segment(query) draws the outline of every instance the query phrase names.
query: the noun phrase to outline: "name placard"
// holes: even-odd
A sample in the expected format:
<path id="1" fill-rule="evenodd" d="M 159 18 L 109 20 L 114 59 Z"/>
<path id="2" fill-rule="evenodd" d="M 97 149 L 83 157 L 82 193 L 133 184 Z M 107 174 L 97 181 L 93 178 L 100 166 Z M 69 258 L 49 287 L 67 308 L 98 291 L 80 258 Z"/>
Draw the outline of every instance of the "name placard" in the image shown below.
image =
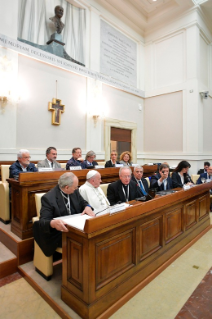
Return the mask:
<path id="1" fill-rule="evenodd" d="M 81 170 L 83 168 L 80 166 L 70 166 L 70 170 Z"/>
<path id="2" fill-rule="evenodd" d="M 96 164 L 95 169 L 100 169 L 105 168 L 104 165 L 97 165 Z"/>
<path id="3" fill-rule="evenodd" d="M 115 164 L 115 167 L 123 167 L 125 165 L 121 164 Z"/>
<path id="4" fill-rule="evenodd" d="M 42 167 L 39 167 L 38 170 L 38 172 L 42 172 L 51 171 L 54 169 L 49 167 L 49 168 L 44 167 L 46 168 Z"/>

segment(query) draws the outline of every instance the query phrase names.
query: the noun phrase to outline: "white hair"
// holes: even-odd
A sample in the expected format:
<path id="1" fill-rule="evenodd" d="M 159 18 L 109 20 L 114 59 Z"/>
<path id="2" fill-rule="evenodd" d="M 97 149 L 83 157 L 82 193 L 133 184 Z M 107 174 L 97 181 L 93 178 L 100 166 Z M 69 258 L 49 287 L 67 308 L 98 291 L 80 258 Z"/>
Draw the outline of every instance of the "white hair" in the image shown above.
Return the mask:
<path id="1" fill-rule="evenodd" d="M 121 174 L 122 170 L 126 170 L 126 169 L 130 171 L 130 174 L 132 174 L 132 172 L 131 168 L 127 166 L 124 166 L 120 168 L 119 173 L 119 177 Z"/>
<path id="2" fill-rule="evenodd" d="M 20 149 L 18 153 L 17 154 L 17 158 L 22 158 L 22 155 L 26 153 L 30 154 L 28 153 L 31 153 L 26 149 Z"/>
<path id="3" fill-rule="evenodd" d="M 74 181 L 74 178 L 77 176 L 75 175 L 71 172 L 67 172 L 60 176 L 59 181 L 58 179 L 58 184 L 61 189 L 62 189 L 66 186 L 72 186 Z"/>

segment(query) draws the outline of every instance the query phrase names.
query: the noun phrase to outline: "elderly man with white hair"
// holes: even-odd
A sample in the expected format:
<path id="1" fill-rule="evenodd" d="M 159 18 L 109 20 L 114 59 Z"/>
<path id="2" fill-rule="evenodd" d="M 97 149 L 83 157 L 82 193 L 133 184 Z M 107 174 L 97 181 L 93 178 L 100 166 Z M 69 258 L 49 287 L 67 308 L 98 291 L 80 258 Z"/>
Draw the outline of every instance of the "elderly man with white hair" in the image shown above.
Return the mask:
<path id="1" fill-rule="evenodd" d="M 31 157 L 29 151 L 25 149 L 22 149 L 18 151 L 16 163 L 15 161 L 10 167 L 9 170 L 10 170 L 10 174 L 9 176 L 10 178 L 14 178 L 14 176 L 18 176 L 20 172 L 37 172 L 37 169 L 33 163 L 30 163 L 30 159 Z"/>
<path id="2" fill-rule="evenodd" d="M 99 187 L 101 182 L 101 176 L 99 172 L 94 170 L 92 170 L 87 173 L 86 178 L 86 182 L 79 189 L 79 191 L 82 197 L 93 207 L 95 212 L 100 212 L 107 208 L 110 204 L 108 200 L 104 194 L 103 190 Z"/>

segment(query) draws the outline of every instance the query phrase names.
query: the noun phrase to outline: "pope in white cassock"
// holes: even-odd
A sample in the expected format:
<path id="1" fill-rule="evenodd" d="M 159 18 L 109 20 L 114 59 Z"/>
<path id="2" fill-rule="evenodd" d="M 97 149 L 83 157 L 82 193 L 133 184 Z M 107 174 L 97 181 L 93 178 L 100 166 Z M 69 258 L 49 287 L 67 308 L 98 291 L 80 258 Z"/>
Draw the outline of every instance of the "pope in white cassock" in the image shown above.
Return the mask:
<path id="1" fill-rule="evenodd" d="M 102 189 L 99 186 L 101 182 L 101 176 L 99 172 L 94 170 L 92 170 L 87 173 L 86 178 L 86 182 L 79 189 L 79 191 L 82 197 L 94 208 L 94 212 L 100 212 L 105 210 L 110 204 Z"/>

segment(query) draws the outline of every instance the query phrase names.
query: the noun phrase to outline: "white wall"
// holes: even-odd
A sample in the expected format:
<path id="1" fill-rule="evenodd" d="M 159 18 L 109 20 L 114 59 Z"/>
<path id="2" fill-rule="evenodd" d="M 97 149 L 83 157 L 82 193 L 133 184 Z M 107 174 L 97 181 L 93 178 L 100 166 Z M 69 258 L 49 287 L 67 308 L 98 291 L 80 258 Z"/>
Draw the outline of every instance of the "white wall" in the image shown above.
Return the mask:
<path id="1" fill-rule="evenodd" d="M 89 114 L 89 109 L 92 104 L 94 96 L 93 90 L 95 81 L 38 61 L 16 53 L 16 74 L 21 100 L 18 105 L 14 104 L 7 104 L 4 113 L 0 112 L 0 136 L 4 136 L 0 143 L 0 160 L 15 160 L 18 149 L 23 148 L 29 149 L 34 160 L 43 159 L 47 146 L 54 146 L 58 148 L 58 159 L 66 159 L 70 158 L 71 149 L 76 146 L 80 146 L 84 154 L 92 148 L 97 154 L 97 158 L 104 159 L 104 121 L 102 116 L 94 126 L 93 117 Z M 138 43 L 138 87 L 144 90 L 144 69 L 143 38 L 117 18 L 98 5 L 92 0 L 88 0 L 85 4 L 86 12 L 87 46 L 86 59 L 87 67 L 99 72 L 100 34 L 100 19 L 104 19 L 113 26 Z M 142 113 L 138 111 L 138 103 L 143 104 L 143 99 L 100 83 L 100 92 L 99 96 L 103 109 L 106 101 L 108 111 L 104 114 L 113 118 L 121 118 L 126 121 L 136 122 L 139 126 L 138 133 L 138 151 L 143 152 L 143 134 Z M 0 6 L 5 8 L 0 13 L 0 33 L 15 39 L 17 38 L 18 19 L 18 1 L 10 1 L 0 0 Z M 65 111 L 61 116 L 61 125 L 57 126 L 51 124 L 51 113 L 48 109 L 48 104 L 56 95 L 56 79 L 58 83 L 58 92 L 57 96 L 65 106 Z M 6 50 L 7 56 L 12 51 Z"/>

